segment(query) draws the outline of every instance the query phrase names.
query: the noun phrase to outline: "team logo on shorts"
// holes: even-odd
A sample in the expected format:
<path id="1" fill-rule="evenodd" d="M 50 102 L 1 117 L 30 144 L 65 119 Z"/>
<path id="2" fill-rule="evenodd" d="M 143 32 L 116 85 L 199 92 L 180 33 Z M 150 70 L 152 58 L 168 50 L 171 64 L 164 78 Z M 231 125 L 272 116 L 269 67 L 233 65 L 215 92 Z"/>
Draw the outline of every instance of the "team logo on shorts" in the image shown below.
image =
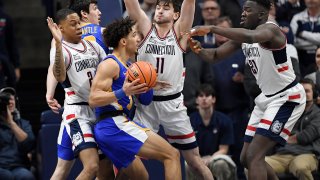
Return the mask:
<path id="1" fill-rule="evenodd" d="M 80 132 L 75 133 L 77 134 L 73 134 L 72 139 L 72 143 L 76 146 L 78 146 L 82 141 L 83 143 L 83 139 Z"/>
<path id="2" fill-rule="evenodd" d="M 276 134 L 280 134 L 280 133 L 282 129 L 283 123 L 282 123 L 277 120 L 273 122 L 271 126 L 271 131 Z"/>

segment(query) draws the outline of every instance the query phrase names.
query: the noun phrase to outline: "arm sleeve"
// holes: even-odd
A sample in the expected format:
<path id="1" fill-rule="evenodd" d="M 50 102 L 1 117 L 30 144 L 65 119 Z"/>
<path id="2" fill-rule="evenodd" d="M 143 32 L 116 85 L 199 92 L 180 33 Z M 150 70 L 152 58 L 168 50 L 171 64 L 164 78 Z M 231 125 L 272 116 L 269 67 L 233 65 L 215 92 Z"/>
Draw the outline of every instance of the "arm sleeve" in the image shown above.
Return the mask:
<path id="1" fill-rule="evenodd" d="M 153 89 L 148 90 L 146 93 L 139 94 L 141 95 L 138 95 L 138 99 L 140 103 L 144 105 L 148 105 L 152 102 L 153 96 Z"/>

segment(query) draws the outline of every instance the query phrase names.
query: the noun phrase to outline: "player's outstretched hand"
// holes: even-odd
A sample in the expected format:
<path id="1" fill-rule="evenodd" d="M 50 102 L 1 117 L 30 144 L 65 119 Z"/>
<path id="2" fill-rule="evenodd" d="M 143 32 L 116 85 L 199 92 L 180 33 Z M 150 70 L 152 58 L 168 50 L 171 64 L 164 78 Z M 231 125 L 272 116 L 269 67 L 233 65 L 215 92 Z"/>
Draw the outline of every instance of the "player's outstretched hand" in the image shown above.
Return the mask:
<path id="1" fill-rule="evenodd" d="M 189 43 L 189 45 L 191 49 L 194 53 L 199 54 L 199 53 L 202 49 L 201 43 L 199 41 L 192 39 L 194 38 L 189 37 L 188 41 Z"/>
<path id="2" fill-rule="evenodd" d="M 62 40 L 62 34 L 59 28 L 56 23 L 55 24 L 52 18 L 48 17 L 47 20 L 48 27 L 52 34 L 52 35 L 56 42 L 61 42 Z"/>
<path id="3" fill-rule="evenodd" d="M 209 31 L 211 31 L 209 26 L 197 26 L 193 27 L 189 32 L 185 33 L 190 36 L 203 36 L 209 33 L 211 32 Z"/>
<path id="4" fill-rule="evenodd" d="M 148 85 L 147 87 L 146 83 L 139 84 L 141 83 L 139 83 L 140 79 L 135 79 L 134 81 L 130 82 L 128 81 L 128 77 L 127 75 L 125 81 L 123 85 L 123 90 L 127 96 L 138 94 L 145 93 L 148 89 Z"/>
<path id="5" fill-rule="evenodd" d="M 61 105 L 59 104 L 57 100 L 52 97 L 46 96 L 46 100 L 48 105 L 53 112 L 58 114 L 59 113 L 59 109 L 61 109 Z"/>
<path id="6" fill-rule="evenodd" d="M 156 81 L 156 85 L 152 88 L 155 90 L 165 90 L 163 89 L 168 88 L 172 86 L 171 84 L 165 81 Z"/>

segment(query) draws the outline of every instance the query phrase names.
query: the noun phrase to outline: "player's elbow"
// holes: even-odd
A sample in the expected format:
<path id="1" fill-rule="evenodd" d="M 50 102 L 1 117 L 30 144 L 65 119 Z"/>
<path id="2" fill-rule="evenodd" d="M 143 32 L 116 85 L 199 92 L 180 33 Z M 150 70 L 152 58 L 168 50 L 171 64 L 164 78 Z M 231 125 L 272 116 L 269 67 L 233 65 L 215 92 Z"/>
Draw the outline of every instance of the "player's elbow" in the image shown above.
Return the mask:
<path id="1" fill-rule="evenodd" d="M 64 76 L 58 76 L 54 75 L 54 76 L 57 81 L 61 83 L 65 81 L 66 77 Z"/>
<path id="2" fill-rule="evenodd" d="M 89 106 L 93 108 L 98 107 L 97 100 L 97 98 L 93 95 L 90 93 L 89 98 L 89 102 L 88 100 Z"/>

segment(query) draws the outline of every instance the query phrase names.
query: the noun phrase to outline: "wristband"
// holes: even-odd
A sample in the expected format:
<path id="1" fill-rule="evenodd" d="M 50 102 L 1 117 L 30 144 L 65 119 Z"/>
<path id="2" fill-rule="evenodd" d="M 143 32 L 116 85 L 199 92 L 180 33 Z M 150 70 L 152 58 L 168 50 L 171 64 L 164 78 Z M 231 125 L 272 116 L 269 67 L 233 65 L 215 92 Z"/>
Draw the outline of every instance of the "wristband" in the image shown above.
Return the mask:
<path id="1" fill-rule="evenodd" d="M 122 88 L 121 89 L 114 91 L 114 93 L 117 99 L 119 100 L 126 96 L 126 95 Z"/>

